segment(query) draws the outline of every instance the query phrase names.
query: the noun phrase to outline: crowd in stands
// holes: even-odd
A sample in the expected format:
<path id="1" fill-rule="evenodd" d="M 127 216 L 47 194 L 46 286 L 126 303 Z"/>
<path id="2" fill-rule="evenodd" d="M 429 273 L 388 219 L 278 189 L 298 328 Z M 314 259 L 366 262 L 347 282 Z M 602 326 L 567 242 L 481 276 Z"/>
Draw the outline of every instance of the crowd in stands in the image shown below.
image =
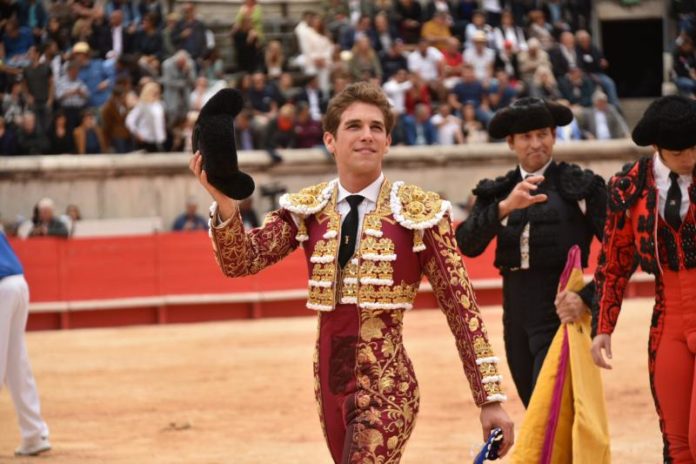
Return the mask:
<path id="1" fill-rule="evenodd" d="M 267 39 L 264 25 L 269 20 L 256 0 L 246 0 L 235 12 L 229 38 L 236 60 L 226 67 L 212 31 L 198 17 L 194 3 L 185 3 L 166 15 L 159 0 L 56 0 L 45 4 L 40 0 L 4 0 L 0 9 L 0 90 L 3 94 L 0 124 L 0 155 L 128 153 L 134 150 L 153 152 L 190 150 L 191 132 L 201 106 L 220 88 L 233 85 L 242 92 L 248 107 L 237 117 L 237 148 L 267 150 L 275 161 L 281 161 L 277 148 L 308 148 L 322 145 L 321 118 L 330 97 L 354 80 L 369 80 L 385 89 L 398 116 L 392 143 L 409 145 L 487 142 L 486 126 L 494 111 L 527 94 L 561 100 L 574 109 L 577 119 L 572 130 L 558 134 L 573 139 L 625 137 L 627 132 L 618 103 L 616 87 L 606 72 L 609 65 L 588 32 L 591 12 L 590 0 L 360 0 L 324 0 L 320 11 L 307 11 L 294 29 L 294 42 Z"/>

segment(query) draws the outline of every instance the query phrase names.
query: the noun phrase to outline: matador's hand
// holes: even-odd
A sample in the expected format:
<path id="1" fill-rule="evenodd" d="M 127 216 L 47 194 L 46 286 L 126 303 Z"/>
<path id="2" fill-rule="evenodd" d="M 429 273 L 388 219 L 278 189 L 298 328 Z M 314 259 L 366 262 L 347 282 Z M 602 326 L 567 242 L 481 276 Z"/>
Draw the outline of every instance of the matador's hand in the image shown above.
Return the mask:
<path id="1" fill-rule="evenodd" d="M 503 442 L 500 448 L 499 456 L 502 457 L 508 452 L 514 443 L 514 424 L 499 402 L 485 404 L 481 407 L 480 418 L 483 430 L 483 440 L 486 440 L 492 429 L 498 427 L 502 429 L 503 435 Z"/>
<path id="2" fill-rule="evenodd" d="M 502 219 L 509 215 L 514 210 L 526 208 L 534 204 L 547 201 L 548 197 L 544 194 L 540 194 L 534 195 L 533 192 L 538 189 L 538 184 L 544 180 L 544 176 L 532 176 L 518 183 L 505 200 L 502 200 L 499 204 L 499 218 Z"/>
<path id="3" fill-rule="evenodd" d="M 189 167 L 201 184 L 210 194 L 217 203 L 218 205 L 218 213 L 222 222 L 236 214 L 237 210 L 237 202 L 220 191 L 208 182 L 206 173 L 202 168 L 202 156 L 199 150 L 197 151 L 190 160 Z"/>

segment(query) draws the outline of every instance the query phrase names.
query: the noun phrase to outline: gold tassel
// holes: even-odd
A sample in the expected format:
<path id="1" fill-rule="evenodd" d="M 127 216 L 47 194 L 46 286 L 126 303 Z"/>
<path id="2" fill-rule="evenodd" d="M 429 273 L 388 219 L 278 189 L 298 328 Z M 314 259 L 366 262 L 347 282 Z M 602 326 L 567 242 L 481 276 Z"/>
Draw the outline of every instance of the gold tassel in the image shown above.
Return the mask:
<path id="1" fill-rule="evenodd" d="M 298 226 L 298 231 L 295 238 L 299 242 L 303 242 L 309 239 L 308 234 L 305 222 L 305 216 L 301 214 L 300 219 Z"/>
<path id="2" fill-rule="evenodd" d="M 423 231 L 421 230 L 414 230 L 413 241 L 413 251 L 417 253 L 426 249 L 426 245 L 424 244 L 423 237 Z"/>

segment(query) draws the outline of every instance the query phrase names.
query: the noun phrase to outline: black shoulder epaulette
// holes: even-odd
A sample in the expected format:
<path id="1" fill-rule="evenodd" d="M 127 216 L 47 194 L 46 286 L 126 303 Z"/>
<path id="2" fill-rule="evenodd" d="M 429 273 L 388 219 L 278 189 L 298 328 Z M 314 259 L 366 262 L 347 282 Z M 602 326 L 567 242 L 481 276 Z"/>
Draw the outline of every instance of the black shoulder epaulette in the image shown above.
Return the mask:
<path id="1" fill-rule="evenodd" d="M 517 170 L 513 169 L 504 175 L 493 179 L 482 179 L 473 190 L 473 194 L 479 197 L 490 198 L 495 197 L 503 193 L 507 195 L 514 187 L 516 183 Z"/>
<path id="2" fill-rule="evenodd" d="M 561 162 L 558 167 L 559 171 L 558 184 L 559 192 L 562 197 L 568 200 L 576 201 L 589 198 L 599 189 L 604 189 L 606 185 L 604 179 L 600 176 L 587 169 L 584 169 L 577 165 Z"/>
<path id="3" fill-rule="evenodd" d="M 609 205 L 612 211 L 623 211 L 631 207 L 640 196 L 645 186 L 650 158 L 645 157 L 633 163 L 629 163 L 624 166 L 622 171 L 613 176 L 609 182 Z"/>

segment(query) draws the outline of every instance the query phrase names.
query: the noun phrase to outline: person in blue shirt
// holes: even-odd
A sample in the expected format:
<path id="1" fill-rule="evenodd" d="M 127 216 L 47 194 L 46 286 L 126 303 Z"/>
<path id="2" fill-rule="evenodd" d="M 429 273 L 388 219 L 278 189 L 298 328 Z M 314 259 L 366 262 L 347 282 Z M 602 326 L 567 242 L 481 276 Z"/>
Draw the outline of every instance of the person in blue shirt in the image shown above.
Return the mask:
<path id="1" fill-rule="evenodd" d="M 0 232 L 0 378 L 5 380 L 15 407 L 21 432 L 22 442 L 15 452 L 16 456 L 31 456 L 40 454 L 51 449 L 48 428 L 40 413 L 40 401 L 25 345 L 24 334 L 28 316 L 29 302 L 29 292 L 28 285 L 23 275 L 23 268 L 7 239 L 4 233 Z"/>
<path id="2" fill-rule="evenodd" d="M 189 197 L 186 202 L 186 211 L 176 218 L 172 227 L 172 231 L 208 230 L 208 222 L 201 216 L 197 212 L 198 205 L 194 197 Z"/>

